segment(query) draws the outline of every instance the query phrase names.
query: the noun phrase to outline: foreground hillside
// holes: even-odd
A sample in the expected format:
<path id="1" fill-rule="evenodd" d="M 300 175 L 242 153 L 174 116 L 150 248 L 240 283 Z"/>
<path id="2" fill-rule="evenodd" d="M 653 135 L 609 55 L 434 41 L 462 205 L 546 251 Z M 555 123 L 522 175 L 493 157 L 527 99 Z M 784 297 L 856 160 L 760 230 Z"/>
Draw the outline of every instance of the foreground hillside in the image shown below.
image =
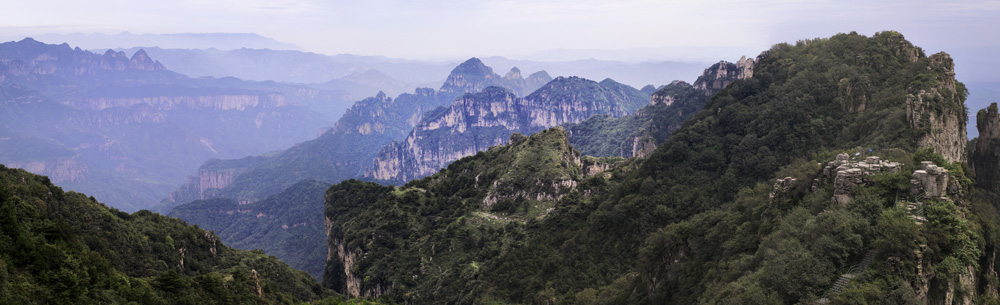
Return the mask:
<path id="1" fill-rule="evenodd" d="M 571 146 L 563 129 L 550 130 L 456 161 L 441 172 L 398 188 L 348 180 L 328 189 L 326 201 L 329 257 L 323 285 L 348 295 L 385 296 L 412 303 L 655 304 L 781 304 L 804 303 L 870 304 L 967 304 L 997 301 L 995 250 L 999 244 L 996 209 L 983 186 L 996 162 L 990 153 L 979 153 L 976 176 L 968 170 L 964 126 L 967 118 L 965 86 L 955 80 L 953 63 L 945 52 L 929 56 L 895 32 L 881 32 L 869 38 L 855 33 L 776 46 L 758 56 L 745 72 L 753 76 L 731 82 L 645 159 L 624 160 L 583 158 Z"/>
<path id="2" fill-rule="evenodd" d="M 241 251 L 223 245 L 215 234 L 175 219 L 162 216 L 145 211 L 129 214 L 110 208 L 83 194 L 64 191 L 50 183 L 48 178 L 0 165 L 0 285 L 0 304 L 92 304 L 127 303 L 152 304 L 291 304 L 332 296 L 332 292 L 321 287 L 304 272 L 294 270 L 278 260 L 259 251 Z"/>

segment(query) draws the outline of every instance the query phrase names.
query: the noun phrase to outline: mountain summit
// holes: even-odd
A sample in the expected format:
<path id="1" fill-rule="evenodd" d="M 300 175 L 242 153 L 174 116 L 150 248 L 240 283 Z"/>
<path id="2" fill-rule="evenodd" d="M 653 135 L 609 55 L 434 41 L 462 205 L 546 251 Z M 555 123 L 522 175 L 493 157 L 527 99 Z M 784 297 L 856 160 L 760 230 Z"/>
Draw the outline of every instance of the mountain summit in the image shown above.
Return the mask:
<path id="1" fill-rule="evenodd" d="M 451 92 L 479 92 L 491 86 L 496 86 L 509 88 L 515 92 L 518 96 L 524 96 L 532 92 L 553 79 L 544 71 L 536 72 L 530 75 L 528 79 L 522 78 L 519 69 L 515 67 L 503 77 L 493 72 L 493 69 L 485 65 L 482 61 L 477 58 L 473 57 L 454 68 L 442 86 L 440 91 Z"/>

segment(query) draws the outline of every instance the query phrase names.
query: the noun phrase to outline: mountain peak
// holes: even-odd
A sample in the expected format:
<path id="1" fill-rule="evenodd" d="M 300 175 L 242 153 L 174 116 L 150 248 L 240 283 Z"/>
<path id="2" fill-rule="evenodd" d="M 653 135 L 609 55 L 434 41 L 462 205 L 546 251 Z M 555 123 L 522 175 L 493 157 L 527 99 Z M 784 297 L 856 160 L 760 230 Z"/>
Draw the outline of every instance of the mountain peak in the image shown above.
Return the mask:
<path id="1" fill-rule="evenodd" d="M 510 80 L 517 80 L 522 79 L 521 72 L 517 67 L 513 67 L 504 77 L 505 79 Z"/>
<path id="2" fill-rule="evenodd" d="M 20 41 L 18 41 L 18 43 L 27 44 L 43 44 L 33 38 L 29 37 L 26 37 Z"/>
<path id="3" fill-rule="evenodd" d="M 150 57 L 148 55 L 144 49 L 139 49 L 138 51 L 134 53 L 132 58 L 133 60 L 137 57 L 141 58 L 146 57 L 146 58 Z"/>
<path id="4" fill-rule="evenodd" d="M 464 74 L 489 75 L 493 75 L 494 73 L 493 69 L 483 63 L 480 59 L 473 57 L 455 67 L 451 72 L 451 74 Z"/>
<path id="5" fill-rule="evenodd" d="M 134 53 L 130 61 L 130 67 L 135 69 L 152 71 L 153 70 L 161 70 L 166 68 L 157 61 L 155 61 L 142 49 L 141 49 Z"/>
<path id="6" fill-rule="evenodd" d="M 723 89 L 730 84 L 738 80 L 746 79 L 753 76 L 753 67 L 755 64 L 755 60 L 747 58 L 744 56 L 736 63 L 732 63 L 724 60 L 719 62 L 704 70 L 703 74 L 697 79 L 693 85 L 699 89 L 706 90 L 706 94 L 711 95 Z"/>
<path id="7" fill-rule="evenodd" d="M 489 86 L 498 84 L 500 76 L 494 73 L 493 70 L 477 58 L 473 57 L 454 68 L 441 88 L 442 91 L 463 93 L 468 92 L 477 92 Z"/>

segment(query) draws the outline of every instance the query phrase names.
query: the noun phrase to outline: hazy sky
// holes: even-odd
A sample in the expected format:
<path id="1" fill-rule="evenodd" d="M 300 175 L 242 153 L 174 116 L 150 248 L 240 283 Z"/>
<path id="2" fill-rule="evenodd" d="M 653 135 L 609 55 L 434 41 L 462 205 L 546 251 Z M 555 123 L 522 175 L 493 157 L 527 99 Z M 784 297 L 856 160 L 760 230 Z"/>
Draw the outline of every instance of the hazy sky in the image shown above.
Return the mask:
<path id="1" fill-rule="evenodd" d="M 282 0 L 65 1 L 43 0 L 9 0 L 0 11 L 0 36 L 9 37 L 48 33 L 117 33 L 125 30 L 134 33 L 228 32 L 254 33 L 297 45 L 308 51 L 330 54 L 347 53 L 423 59 L 448 59 L 495 55 L 522 57 L 542 50 L 561 49 L 587 49 L 614 50 L 642 48 L 660 59 L 698 58 L 701 50 L 725 50 L 732 47 L 758 52 L 777 42 L 793 42 L 799 39 L 830 36 L 838 32 L 856 31 L 868 35 L 887 29 L 898 30 L 931 53 L 947 49 L 997 45 L 1000 38 L 1000 1 L 841 1 L 780 0 L 758 1 L 719 0 L 683 1 L 631 0 L 604 1 L 586 0 L 371 0 L 358 1 Z"/>

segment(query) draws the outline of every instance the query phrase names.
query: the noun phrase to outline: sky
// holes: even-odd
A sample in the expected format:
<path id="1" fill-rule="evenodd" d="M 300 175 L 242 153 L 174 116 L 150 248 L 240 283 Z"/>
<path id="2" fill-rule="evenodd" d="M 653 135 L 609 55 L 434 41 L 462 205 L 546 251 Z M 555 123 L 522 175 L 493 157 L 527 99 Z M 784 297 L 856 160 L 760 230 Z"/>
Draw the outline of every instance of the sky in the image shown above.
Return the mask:
<path id="1" fill-rule="evenodd" d="M 932 53 L 946 49 L 996 47 L 1000 41 L 1000 1 L 931 1 L 919 0 L 865 1 L 770 0 L 762 1 L 719 0 L 683 1 L 641 0 L 596 1 L 592 0 L 271 0 L 76 1 L 32 0 L 28 1 L 6 1 L 0 15 L 0 36 L 9 39 L 43 33 L 201 33 L 255 33 L 299 46 L 304 50 L 327 54 L 380 55 L 401 58 L 438 60 L 497 55 L 517 58 L 597 55 L 641 60 L 691 59 L 700 60 L 722 56 L 754 55 L 776 43 L 830 36 L 839 32 L 855 31 L 868 35 L 887 29 L 900 31 L 911 41 Z"/>

